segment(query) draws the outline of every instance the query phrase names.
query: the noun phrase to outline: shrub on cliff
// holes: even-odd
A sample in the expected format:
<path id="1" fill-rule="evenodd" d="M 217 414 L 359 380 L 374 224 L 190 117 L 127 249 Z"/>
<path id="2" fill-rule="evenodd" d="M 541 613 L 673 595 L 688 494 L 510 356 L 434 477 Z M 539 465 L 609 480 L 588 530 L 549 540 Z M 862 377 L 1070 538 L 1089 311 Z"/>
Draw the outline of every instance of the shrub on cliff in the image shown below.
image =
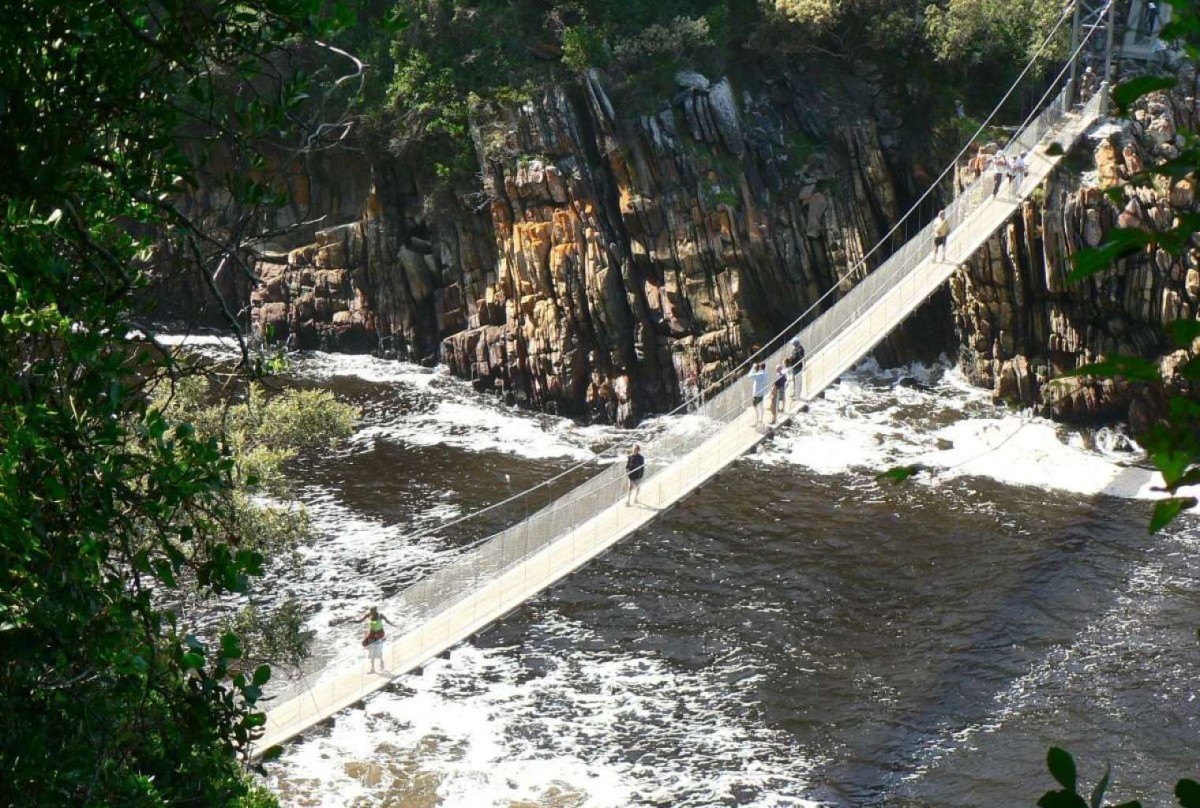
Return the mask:
<path id="1" fill-rule="evenodd" d="M 296 157 L 344 128 L 296 130 L 319 95 L 316 84 L 285 68 L 286 54 L 315 34 L 321 0 L 72 0 L 28 0 L 6 5 L 0 31 L 0 320 L 0 771 L 0 805 L 260 805 L 272 801 L 248 784 L 240 760 L 263 723 L 256 707 L 270 669 L 245 667 L 240 640 L 231 632 L 204 643 L 172 603 L 190 592 L 202 598 L 246 591 L 263 567 L 263 552 L 247 546 L 234 506 L 238 494 L 237 461 L 217 440 L 151 406 L 146 385 L 177 370 L 171 357 L 141 337 L 134 294 L 145 282 L 138 263 L 151 251 L 150 233 L 169 240 L 208 278 L 244 260 L 246 245 L 264 233 L 255 205 L 279 198 L 264 174 L 261 146 L 296 136 Z M 217 150 L 237 157 L 222 192 L 244 206 L 244 214 L 208 230 L 177 203 L 199 168 L 189 157 Z"/>
<path id="2" fill-rule="evenodd" d="M 569 79 L 589 68 L 618 64 L 628 73 L 657 72 L 663 59 L 671 60 L 671 71 L 699 49 L 714 45 L 713 36 L 726 36 L 725 26 L 712 24 L 726 19 L 725 3 L 718 0 L 668 0 L 653 4 L 627 0 L 568 0 L 548 3 L 487 0 L 401 0 L 393 9 L 394 18 L 403 22 L 391 40 L 393 68 L 388 101 L 401 129 L 393 139 L 398 151 L 418 142 L 426 146 L 440 142 L 447 167 L 471 171 L 468 132 L 473 107 L 522 101 L 547 83 Z"/>
<path id="3" fill-rule="evenodd" d="M 152 406 L 171 422 L 192 424 L 199 438 L 215 442 L 232 461 L 231 486 L 220 494 L 229 534 L 239 536 L 238 548 L 266 556 L 277 573 L 288 575 L 301 561 L 295 550 L 314 538 L 306 510 L 292 501 L 293 489 L 287 465 L 300 454 L 332 449 L 351 434 L 359 410 L 338 400 L 326 390 L 285 390 L 269 393 L 262 384 L 252 383 L 240 393 L 230 393 L 227 387 L 214 392 L 205 376 L 195 369 L 192 374 L 175 380 L 160 379 L 152 392 Z M 182 596 L 174 601 L 181 617 L 191 624 L 207 627 L 203 634 L 212 638 L 231 631 L 241 639 L 241 664 L 279 662 L 295 667 L 308 656 L 312 633 L 304 628 L 304 616 L 295 600 L 280 601 L 269 608 L 245 598 L 218 606 L 195 597 L 195 579 L 186 573 L 178 577 Z"/>
<path id="4" fill-rule="evenodd" d="M 1166 411 L 1137 439 L 1164 480 L 1164 491 L 1172 496 L 1157 502 L 1150 524 L 1151 533 L 1160 530 L 1186 509 L 1197 506 L 1197 499 L 1183 491 L 1200 484 L 1200 403 L 1195 392 L 1200 386 L 1200 321 L 1195 316 L 1167 323 L 1168 337 L 1182 355 L 1161 362 L 1141 356 L 1112 356 L 1078 369 L 1069 375 L 1124 379 L 1164 386 L 1164 366 L 1172 365 L 1173 384 Z M 1115 259 L 1144 250 L 1177 260 L 1200 247 L 1200 211 L 1178 211 L 1169 227 L 1158 227 L 1153 220 L 1134 219 L 1130 225 L 1113 228 L 1099 247 L 1081 249 L 1071 257 L 1074 267 L 1069 279 L 1077 283 L 1099 273 L 1111 271 Z M 1200 173 L 1200 134 L 1193 131 L 1179 131 L 1180 148 L 1172 147 L 1172 156 L 1136 172 L 1104 191 L 1111 203 L 1120 208 L 1139 195 L 1139 187 L 1156 187 L 1168 196 L 1177 181 L 1190 190 Z M 1179 41 L 1194 64 L 1200 61 L 1200 10 L 1188 0 L 1170 0 L 1173 12 L 1172 21 L 1160 32 L 1164 42 Z M 1112 96 L 1119 111 L 1127 111 L 1140 99 L 1156 91 L 1174 87 L 1178 78 L 1171 76 L 1142 75 L 1114 88 Z"/>
<path id="5" fill-rule="evenodd" d="M 397 153 L 417 145 L 442 167 L 439 176 L 466 179 L 479 170 L 471 123 L 487 120 L 496 107 L 531 99 L 547 84 L 573 81 L 589 68 L 607 69 L 615 99 L 625 115 L 659 110 L 678 91 L 673 78 L 680 69 L 697 69 L 709 76 L 760 69 L 772 73 L 788 62 L 818 67 L 861 62 L 904 71 L 905 81 L 893 88 L 898 99 L 913 93 L 912 103 L 927 111 L 930 97 L 949 116 L 951 98 L 962 97 L 971 107 L 994 101 L 996 87 L 1006 87 L 1060 16 L 1061 6 L 1028 0 L 903 0 L 666 0 L 652 4 L 630 0 L 557 0 L 550 2 L 483 0 L 399 0 L 389 17 L 399 23 L 380 34 L 390 39 L 390 61 L 379 66 L 388 73 L 388 137 Z M 1054 46 L 1041 54 L 1042 65 L 1061 57 L 1068 35 L 1066 25 Z"/>
<path id="6" fill-rule="evenodd" d="M 927 38 L 938 61 L 965 70 L 973 70 L 989 62 L 1021 63 L 1036 58 L 1039 69 L 1066 56 L 1069 28 L 1064 25 L 1052 46 L 1039 54 L 1038 49 L 1046 35 L 1063 14 L 1062 4 L 1044 2 L 1040 0 L 949 0 L 928 5 L 924 11 L 924 26 Z"/>

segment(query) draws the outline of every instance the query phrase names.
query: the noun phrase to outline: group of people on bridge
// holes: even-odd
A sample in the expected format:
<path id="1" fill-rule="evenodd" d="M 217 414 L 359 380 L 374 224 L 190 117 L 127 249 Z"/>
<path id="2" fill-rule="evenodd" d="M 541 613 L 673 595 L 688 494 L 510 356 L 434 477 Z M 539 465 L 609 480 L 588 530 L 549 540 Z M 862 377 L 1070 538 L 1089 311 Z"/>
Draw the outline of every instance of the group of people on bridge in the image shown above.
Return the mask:
<path id="1" fill-rule="evenodd" d="M 785 362 L 778 364 L 774 377 L 768 377 L 766 361 L 758 361 L 753 364 L 750 375 L 752 391 L 752 404 L 755 414 L 755 428 L 764 426 L 764 409 L 769 415 L 771 425 L 784 410 L 790 375 L 793 399 L 799 398 L 805 350 L 798 335 L 791 340 L 791 351 Z M 640 485 L 645 473 L 645 458 L 641 453 L 640 445 L 635 445 L 626 459 L 626 505 L 637 505 Z"/>
<path id="2" fill-rule="evenodd" d="M 770 417 L 770 424 L 775 424 L 778 414 L 783 413 L 790 375 L 793 399 L 799 399 L 805 350 L 798 335 L 791 340 L 791 352 L 785 361 L 777 364 L 773 378 L 768 376 L 766 361 L 759 361 L 755 363 L 750 374 L 752 386 L 752 404 L 755 414 L 755 427 L 764 427 L 764 413 Z"/>
<path id="3" fill-rule="evenodd" d="M 764 427 L 764 410 L 770 419 L 769 424 L 774 424 L 785 407 L 787 391 L 790 376 L 793 400 L 800 396 L 805 350 L 798 335 L 791 340 L 791 351 L 786 360 L 777 365 L 775 376 L 768 377 L 766 361 L 758 361 L 753 364 L 750 375 L 753 408 L 755 413 L 755 428 Z M 635 445 L 626 459 L 626 505 L 637 504 L 640 485 L 645 473 L 646 462 L 639 445 Z"/>
<path id="4" fill-rule="evenodd" d="M 1017 194 L 1028 172 L 1027 152 L 1009 157 L 992 145 L 983 147 L 966 163 L 966 175 L 969 180 L 991 173 L 993 180 L 991 195 L 995 199 L 1000 192 L 1004 179 L 1008 179 L 1010 193 Z"/>

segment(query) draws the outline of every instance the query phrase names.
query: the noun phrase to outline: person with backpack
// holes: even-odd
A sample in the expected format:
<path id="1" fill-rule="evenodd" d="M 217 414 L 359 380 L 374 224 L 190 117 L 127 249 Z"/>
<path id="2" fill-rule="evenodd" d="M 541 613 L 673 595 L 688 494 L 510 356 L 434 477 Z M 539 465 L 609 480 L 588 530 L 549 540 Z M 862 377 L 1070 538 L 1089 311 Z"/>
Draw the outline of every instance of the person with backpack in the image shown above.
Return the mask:
<path id="1" fill-rule="evenodd" d="M 776 375 L 772 386 L 770 411 L 772 425 L 776 422 L 777 416 L 783 413 L 785 409 L 785 404 L 787 384 L 787 374 L 784 364 L 780 363 L 776 369 Z"/>
<path id="2" fill-rule="evenodd" d="M 384 623 L 395 625 L 389 620 L 378 612 L 377 607 L 372 606 L 367 613 L 356 619 L 355 622 L 362 622 L 369 619 L 368 632 L 362 640 L 362 644 L 368 651 L 368 657 L 370 662 L 371 672 L 375 672 L 375 661 L 379 660 L 381 672 L 384 668 L 382 656 L 382 644 L 385 638 Z"/>

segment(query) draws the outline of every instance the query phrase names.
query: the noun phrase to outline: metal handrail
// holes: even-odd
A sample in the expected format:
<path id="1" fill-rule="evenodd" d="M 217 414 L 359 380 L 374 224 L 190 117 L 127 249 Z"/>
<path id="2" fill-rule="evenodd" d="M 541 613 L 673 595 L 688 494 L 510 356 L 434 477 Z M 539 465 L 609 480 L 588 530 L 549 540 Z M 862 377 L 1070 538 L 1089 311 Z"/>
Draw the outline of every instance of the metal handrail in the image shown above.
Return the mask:
<path id="1" fill-rule="evenodd" d="M 478 585 L 534 554 L 560 536 L 617 503 L 624 494 L 625 473 L 620 463 L 614 463 L 598 474 L 558 497 L 520 522 L 493 535 L 462 556 L 399 593 L 387 606 L 406 620 L 424 621 Z M 808 351 L 807 364 L 819 362 L 822 351 L 835 342 L 864 312 L 897 286 L 932 254 L 933 223 L 923 228 L 884 263 L 798 333 Z M 696 415 L 710 422 L 707 429 L 670 432 L 646 444 L 647 478 L 699 446 L 714 430 L 743 414 L 751 395 L 749 378 L 744 376 L 731 382 L 725 389 L 702 402 Z M 1030 150 L 1070 113 L 1062 112 L 1062 93 L 1011 141 L 1006 150 L 1013 154 Z M 960 227 L 991 198 L 984 185 L 986 177 L 978 178 L 946 208 L 952 227 Z M 778 348 L 766 359 L 769 370 L 786 361 L 785 347 Z"/>
<path id="2" fill-rule="evenodd" d="M 400 640 L 409 655 L 403 665 L 419 664 L 463 637 L 475 626 L 483 625 L 546 584 L 594 557 L 598 544 L 609 542 L 648 517 L 636 515 L 636 509 L 614 507 L 624 495 L 625 472 L 616 462 L 514 525 L 497 533 L 393 597 L 381 600 L 380 607 L 401 625 Z M 931 262 L 932 225 L 897 250 L 890 259 L 799 332 L 811 348 L 805 364 L 803 398 L 811 398 L 866 352 L 948 277 L 955 265 Z M 657 500 L 668 506 L 713 474 L 713 446 L 727 447 L 716 451 L 721 467 L 747 449 L 752 427 L 746 411 L 751 394 L 749 378 L 742 374 L 715 395 L 705 397 L 697 415 L 677 419 L 673 429 L 646 443 L 647 475 L 642 488 L 656 490 Z M 287 737 L 380 686 L 363 668 L 357 651 L 347 650 L 302 680 L 291 682 L 275 695 L 287 699 L 269 713 L 268 723 Z M 948 207 L 958 229 L 952 239 L 957 256 L 964 259 L 1011 214 L 1012 199 L 993 203 L 982 178 L 974 182 Z M 1031 151 L 1035 145 L 1060 137 L 1054 127 L 1071 120 L 1065 141 L 1072 140 L 1097 113 L 1102 97 L 1093 98 L 1078 117 L 1062 110 L 1061 95 L 1018 133 L 1008 150 Z M 1033 189 L 1054 162 L 1037 159 L 1029 182 L 1015 189 L 1018 196 Z M 491 582 L 513 580 L 520 595 L 507 599 L 505 585 L 480 598 Z M 785 342 L 767 360 L 772 368 L 785 361 Z M 556 554 L 566 559 L 551 571 L 549 558 Z M 797 411 L 794 397 L 788 413 Z M 703 456 L 707 465 L 696 467 Z"/>

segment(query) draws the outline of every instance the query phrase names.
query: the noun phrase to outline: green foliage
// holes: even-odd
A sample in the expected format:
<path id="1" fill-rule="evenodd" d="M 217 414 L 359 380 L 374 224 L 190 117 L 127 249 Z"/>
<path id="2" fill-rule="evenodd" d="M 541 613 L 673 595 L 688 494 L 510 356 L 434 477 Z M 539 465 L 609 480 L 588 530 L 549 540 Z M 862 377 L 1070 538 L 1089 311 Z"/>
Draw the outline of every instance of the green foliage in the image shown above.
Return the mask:
<path id="1" fill-rule="evenodd" d="M 1057 747 L 1053 747 L 1048 750 L 1047 761 L 1047 767 L 1054 778 L 1064 789 L 1074 792 L 1077 784 L 1077 771 L 1073 758 L 1063 750 Z M 1108 780 L 1106 775 L 1104 780 Z"/>
<path id="2" fill-rule="evenodd" d="M 1178 781 L 1174 793 L 1182 808 L 1200 808 L 1200 785 L 1197 781 L 1185 778 Z"/>
<path id="3" fill-rule="evenodd" d="M 925 50 L 924 35 L 920 25 L 922 3 L 918 0 L 784 0 L 758 0 L 763 17 L 759 29 L 753 33 L 753 39 L 763 47 L 770 47 L 789 52 L 811 53 L 839 57 L 855 57 L 863 50 L 872 51 L 872 58 L 884 61 L 898 58 L 904 60 L 911 52 Z"/>
<path id="4" fill-rule="evenodd" d="M 400 0 L 392 14 L 410 22 L 391 43 L 390 51 L 395 67 L 389 90 L 390 102 L 403 127 L 406 141 L 437 141 L 446 145 L 445 165 L 470 169 L 464 156 L 470 154 L 469 123 L 471 97 L 487 103 L 522 86 L 526 78 L 537 73 L 538 59 L 529 52 L 526 36 L 543 28 L 534 4 L 520 3 L 511 4 L 490 0 L 470 4 L 453 0 Z"/>
<path id="5" fill-rule="evenodd" d="M 403 133 L 395 142 L 402 148 L 416 142 L 441 144 L 444 154 L 439 160 L 460 175 L 472 172 L 470 122 L 496 106 L 527 100 L 537 88 L 592 68 L 619 64 L 638 87 L 673 72 L 713 45 L 710 35 L 714 21 L 728 36 L 727 4 L 720 0 L 667 0 L 649 5 L 638 0 L 564 0 L 548 3 L 521 0 L 399 0 L 392 14 L 409 22 L 391 42 L 390 53 L 394 68 L 389 91 L 390 105 Z"/>
<path id="6" fill-rule="evenodd" d="M 786 143 L 790 163 L 794 169 L 802 169 L 816 151 L 818 144 L 808 136 L 800 132 L 792 132 L 787 136 Z"/>
<path id="7" fill-rule="evenodd" d="M 1089 377 L 1124 378 L 1141 381 L 1161 381 L 1161 375 L 1156 364 L 1142 358 L 1117 355 L 1102 361 L 1085 365 L 1063 374 L 1064 377 L 1085 376 Z"/>
<path id="8" fill-rule="evenodd" d="M 1047 757 L 1047 766 L 1051 774 L 1061 788 L 1046 792 L 1036 803 L 1039 808 L 1141 808 L 1141 802 L 1133 800 L 1117 804 L 1105 803 L 1104 798 L 1110 782 L 1111 768 L 1106 766 L 1105 772 L 1092 790 L 1087 799 L 1080 793 L 1076 765 L 1072 756 L 1062 748 L 1050 747 Z M 1200 785 L 1189 779 L 1181 779 L 1177 784 L 1174 792 L 1182 808 L 1200 808 Z"/>
<path id="9" fill-rule="evenodd" d="M 677 61 L 681 58 L 711 44 L 708 21 L 705 16 L 691 17 L 681 15 L 661 23 L 655 23 L 638 32 L 632 32 L 615 43 L 612 48 L 614 58 L 620 64 L 627 66 L 636 65 L 642 62 L 660 60 Z"/>
<path id="10" fill-rule="evenodd" d="M 1033 0 L 945 0 L 801 0 L 664 0 L 652 4 L 636 0 L 398 0 L 391 15 L 407 24 L 391 29 L 388 62 L 395 66 L 389 80 L 390 140 L 399 152 L 420 142 L 423 155 L 439 167 L 440 187 L 457 187 L 478 172 L 476 146 L 486 161 L 510 157 L 502 144 L 513 125 L 501 108 L 536 96 L 540 89 L 556 82 L 573 81 L 592 67 L 607 70 L 608 88 L 624 115 L 655 112 L 678 91 L 674 78 L 680 69 L 695 69 L 711 77 L 727 72 L 727 59 L 750 52 L 752 59 L 774 60 L 780 52 L 810 54 L 826 65 L 831 56 L 859 58 L 864 51 L 886 69 L 902 66 L 911 76 L 924 71 L 943 91 L 951 83 L 950 97 L 994 99 L 993 87 L 1006 85 L 1058 17 L 1058 7 Z M 1043 55 L 1043 64 L 1061 56 L 1065 36 Z M 807 144 L 798 144 L 801 162 L 809 155 Z"/>
<path id="11" fill-rule="evenodd" d="M 714 210 L 721 206 L 735 209 L 740 203 L 740 197 L 734 189 L 718 184 L 702 182 L 700 187 L 701 195 L 709 211 Z"/>
<path id="12" fill-rule="evenodd" d="M 181 598 L 245 593 L 264 566 L 263 552 L 244 543 L 235 506 L 239 490 L 237 461 L 215 437 L 149 406 L 145 387 L 176 369 L 170 357 L 140 338 L 133 294 L 146 283 L 137 268 L 152 246 L 141 234 L 155 233 L 196 251 L 235 255 L 239 245 L 200 230 L 175 203 L 177 192 L 195 182 L 198 160 L 218 145 L 242 171 L 231 173 L 226 191 L 237 204 L 275 203 L 279 187 L 259 171 L 267 163 L 256 145 L 289 130 L 316 84 L 298 73 L 282 76 L 274 61 L 282 50 L 330 33 L 321 14 L 346 8 L 316 0 L 74 0 L 70 3 L 30 0 L 6 6 L 0 33 L 0 370 L 0 696 L 0 804 L 50 806 L 271 805 L 274 799 L 246 781 L 239 758 L 262 729 L 260 676 L 240 673 L 242 647 L 235 636 L 206 643 L 176 603 Z"/>
<path id="13" fill-rule="evenodd" d="M 1125 111 L 1136 100 L 1153 91 L 1173 88 L 1177 82 L 1172 78 L 1156 76 L 1140 76 L 1123 83 L 1113 88 L 1111 95 L 1113 101 L 1120 111 Z"/>
<path id="14" fill-rule="evenodd" d="M 1163 231 L 1146 230 L 1134 228 L 1117 228 L 1110 232 L 1105 242 L 1098 247 L 1082 249 L 1073 256 L 1073 268 L 1068 277 L 1075 282 L 1109 268 L 1117 259 L 1154 247 L 1161 247 L 1173 255 L 1179 256 L 1189 245 L 1193 235 L 1200 229 L 1200 213 L 1181 213 L 1170 229 Z M 1171 171 L 1190 165 L 1185 175 L 1200 166 L 1200 154 L 1193 145 L 1192 150 L 1171 161 Z M 1161 172 L 1162 166 L 1158 171 L 1151 169 L 1132 181 L 1146 182 L 1151 175 Z"/>
<path id="15" fill-rule="evenodd" d="M 569 69 L 576 72 L 582 72 L 592 67 L 605 67 L 610 60 L 604 41 L 596 30 L 584 24 L 566 27 L 562 33 L 562 62 Z"/>
<path id="16" fill-rule="evenodd" d="M 252 604 L 245 606 L 235 615 L 223 623 L 222 630 L 243 640 L 245 659 L 260 663 L 254 672 L 265 671 L 265 675 L 270 676 L 270 669 L 264 662 L 281 663 L 297 668 L 309 654 L 315 633 L 304 628 L 304 616 L 298 603 L 290 599 L 269 614 Z"/>
<path id="17" fill-rule="evenodd" d="M 1034 57 L 1043 40 L 1062 14 L 1062 5 L 1034 0 L 945 0 L 928 5 L 925 10 L 925 34 L 938 60 L 944 64 L 976 68 L 988 62 L 1006 61 L 1020 64 Z M 1063 25 L 1054 46 L 1041 53 L 1038 64 L 1043 68 L 1055 60 L 1065 57 L 1068 40 L 1069 25 Z"/>
<path id="18" fill-rule="evenodd" d="M 247 793 L 241 797 L 237 804 L 238 808 L 276 808 L 278 802 L 273 794 L 264 788 L 257 786 L 251 786 Z M 276 750 L 280 747 L 274 747 Z"/>
<path id="19" fill-rule="evenodd" d="M 1182 487 L 1200 484 L 1200 409 L 1200 404 L 1183 393 L 1170 396 L 1167 417 L 1155 423 L 1137 439 L 1153 464 L 1163 477 L 1165 491 L 1173 495 Z M 1138 357 L 1117 355 L 1081 367 L 1063 375 L 1078 377 L 1122 378 L 1137 382 L 1162 384 L 1163 380 L 1157 363 Z M 1184 510 L 1197 504 L 1193 497 L 1172 497 L 1157 501 L 1148 527 L 1151 534 L 1160 531 Z M 1200 329 L 1200 322 L 1192 320 L 1172 323 L 1166 329 L 1180 348 L 1190 348 Z M 1200 357 L 1193 357 L 1178 369 L 1179 376 L 1191 383 L 1200 382 Z"/>
<path id="20" fill-rule="evenodd" d="M 241 402 L 212 401 L 209 381 L 204 376 L 192 375 L 175 380 L 165 380 L 153 389 L 152 406 L 172 420 L 189 422 L 202 437 L 221 441 L 240 464 L 248 455 L 262 451 L 278 457 L 279 461 L 267 473 L 276 474 L 281 463 L 293 458 L 298 452 L 330 448 L 349 436 L 359 415 L 357 408 L 338 401 L 329 391 L 321 389 L 285 390 L 272 394 L 260 383 L 251 383 Z M 265 481 L 264 474 L 249 474 L 243 470 L 239 477 L 244 481 L 251 475 Z"/>
<path id="21" fill-rule="evenodd" d="M 835 0 L 776 0 L 773 5 L 775 11 L 793 23 L 799 26 L 810 27 L 818 30 L 830 28 L 842 15 L 846 4 L 840 3 Z"/>
<path id="22" fill-rule="evenodd" d="M 894 467 L 876 475 L 876 479 L 880 481 L 886 480 L 895 483 L 900 483 L 905 481 L 917 474 L 925 470 L 924 466 L 917 464 L 912 465 Z"/>
<path id="23" fill-rule="evenodd" d="M 1156 503 L 1149 527 L 1152 533 L 1162 529 L 1187 508 L 1197 504 L 1194 498 L 1175 496 L 1182 487 L 1200 484 L 1200 405 L 1187 395 L 1186 388 L 1200 383 L 1200 358 L 1194 355 L 1195 342 L 1200 335 L 1200 322 L 1190 320 L 1168 324 L 1167 333 L 1177 346 L 1193 355 L 1176 370 L 1186 389 L 1169 397 L 1167 416 L 1155 423 L 1137 439 L 1164 480 L 1164 490 L 1171 496 Z M 1099 247 L 1080 250 L 1072 258 L 1073 268 L 1069 278 L 1077 283 L 1109 269 L 1118 259 L 1144 250 L 1161 249 L 1176 257 L 1193 247 L 1200 224 L 1200 215 L 1188 211 L 1177 216 L 1171 228 L 1159 231 L 1148 226 L 1113 229 Z M 1074 375 L 1121 377 L 1145 383 L 1163 384 L 1159 366 L 1140 357 L 1115 356 L 1077 370 Z M 1156 177 L 1181 178 L 1200 172 L 1200 142 L 1194 132 L 1186 135 L 1184 148 L 1174 158 L 1130 178 L 1129 186 L 1153 184 Z M 1163 38 L 1178 37 L 1192 57 L 1200 56 L 1200 11 L 1189 3 L 1172 1 L 1174 16 L 1162 33 Z M 1125 109 L 1146 95 L 1175 85 L 1174 79 L 1146 75 L 1114 87 L 1113 98 Z M 1119 185 L 1106 193 L 1119 205 L 1127 190 Z"/>
<path id="24" fill-rule="evenodd" d="M 152 407 L 170 421 L 189 425 L 201 439 L 215 442 L 232 462 L 231 477 L 234 485 L 223 499 L 231 532 L 241 537 L 241 548 L 272 555 L 278 561 L 288 559 L 288 553 L 312 538 L 307 514 L 301 507 L 275 503 L 259 495 L 264 494 L 276 500 L 289 500 L 292 490 L 285 465 L 299 454 L 331 448 L 350 435 L 360 412 L 355 408 L 338 401 L 326 390 L 286 390 L 270 396 L 262 384 L 250 384 L 242 402 L 210 401 L 209 383 L 203 376 L 195 375 L 160 383 L 152 399 Z"/>

